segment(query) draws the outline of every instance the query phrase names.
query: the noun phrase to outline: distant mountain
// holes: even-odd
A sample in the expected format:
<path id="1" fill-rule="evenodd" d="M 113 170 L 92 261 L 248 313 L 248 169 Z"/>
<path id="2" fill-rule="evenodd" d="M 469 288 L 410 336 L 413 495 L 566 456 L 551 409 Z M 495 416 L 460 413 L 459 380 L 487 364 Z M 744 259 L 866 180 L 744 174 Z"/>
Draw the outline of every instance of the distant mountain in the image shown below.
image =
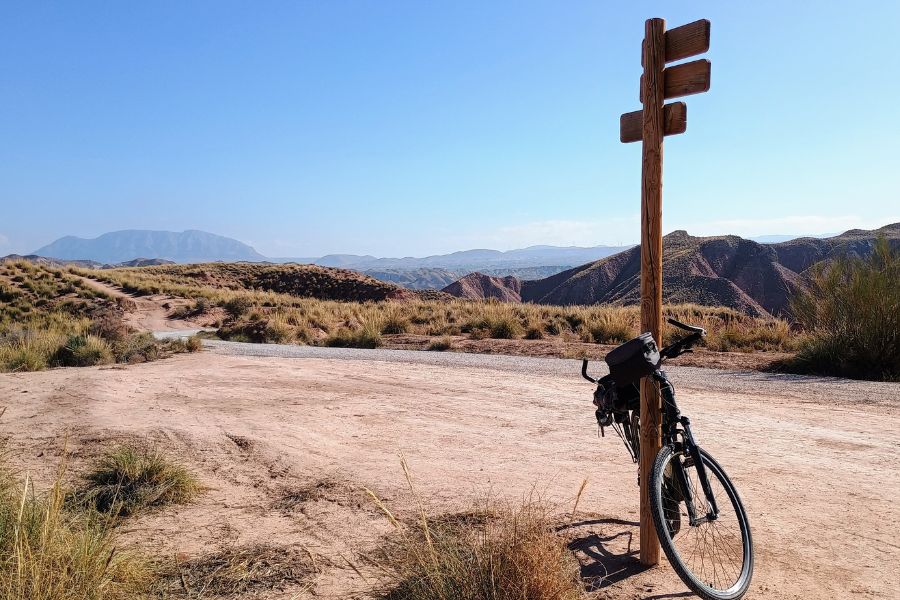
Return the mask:
<path id="1" fill-rule="evenodd" d="M 233 239 L 197 230 L 180 232 L 137 230 L 125 230 L 107 233 L 91 240 L 68 235 L 36 250 L 32 254 L 63 260 L 88 260 L 103 263 L 121 263 L 144 257 L 182 263 L 220 261 L 266 261 L 265 257 L 248 245 Z"/>
<path id="2" fill-rule="evenodd" d="M 663 295 L 666 302 L 676 303 L 689 302 L 705 305 L 728 306 L 752 315 L 763 316 L 785 314 L 791 295 L 804 286 L 806 273 L 813 266 L 843 255 L 864 256 L 871 252 L 877 237 L 884 236 L 896 247 L 900 247 L 900 222 L 873 231 L 853 230 L 827 239 L 803 238 L 775 244 L 762 244 L 735 236 L 695 237 L 682 230 L 666 235 L 663 242 Z M 639 303 L 640 249 L 636 247 L 615 255 L 565 271 L 547 278 L 531 281 L 513 281 L 508 284 L 510 298 L 518 294 L 523 302 L 564 305 L 607 303 L 634 304 Z M 452 284 L 443 290 L 459 297 L 482 297 L 476 286 Z"/>

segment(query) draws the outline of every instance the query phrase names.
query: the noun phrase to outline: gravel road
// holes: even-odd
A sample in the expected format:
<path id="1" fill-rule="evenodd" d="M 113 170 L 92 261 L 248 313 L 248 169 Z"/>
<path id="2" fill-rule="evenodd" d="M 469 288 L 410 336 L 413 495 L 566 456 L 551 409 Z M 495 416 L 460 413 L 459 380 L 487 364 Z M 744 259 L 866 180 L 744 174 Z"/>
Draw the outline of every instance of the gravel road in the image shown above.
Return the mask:
<path id="1" fill-rule="evenodd" d="M 837 404 L 878 404 L 895 406 L 900 404 L 900 384 L 852 380 L 839 378 L 738 371 L 728 371 L 671 365 L 665 369 L 677 387 L 689 390 L 702 390 L 711 392 L 771 395 L 819 404 L 826 402 Z M 330 348 L 281 344 L 260 344 L 205 340 L 203 345 L 217 353 L 231 356 L 372 361 L 463 368 L 479 368 L 514 373 L 580 377 L 581 361 L 573 359 L 547 358 L 463 353 L 376 349 Z M 595 375 L 605 375 L 608 371 L 603 361 L 593 361 L 589 371 Z"/>

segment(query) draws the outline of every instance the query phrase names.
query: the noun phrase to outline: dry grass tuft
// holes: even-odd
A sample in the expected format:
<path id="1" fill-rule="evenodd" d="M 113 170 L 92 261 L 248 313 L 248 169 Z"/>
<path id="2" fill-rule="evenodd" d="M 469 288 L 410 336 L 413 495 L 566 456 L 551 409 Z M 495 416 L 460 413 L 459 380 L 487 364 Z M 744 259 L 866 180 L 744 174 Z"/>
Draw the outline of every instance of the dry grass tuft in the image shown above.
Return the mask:
<path id="1" fill-rule="evenodd" d="M 91 511 L 69 511 L 66 507 L 66 494 L 62 486 L 63 471 L 62 467 L 51 488 L 46 493 L 38 493 L 27 477 L 21 486 L 4 470 L 0 468 L 0 597 L 10 600 L 115 600 L 145 597 L 153 578 L 146 564 L 117 548 L 110 519 Z"/>
<path id="2" fill-rule="evenodd" d="M 171 461 L 158 451 L 141 449 L 130 446 L 122 446 L 107 453 L 95 468 L 85 476 L 86 484 L 78 495 L 79 499 L 102 513 L 126 516 L 145 508 L 190 501 L 201 489 L 196 477 L 182 466 Z"/>
<path id="3" fill-rule="evenodd" d="M 583 597 L 577 564 L 568 549 L 565 540 L 554 532 L 552 516 L 546 506 L 538 502 L 529 501 L 517 507 L 502 505 L 465 514 L 462 518 L 452 517 L 421 524 L 418 528 L 403 533 L 381 556 L 380 563 L 392 584 L 384 597 L 392 600 L 482 600 L 488 598 L 495 600 L 575 600 Z"/>
<path id="4" fill-rule="evenodd" d="M 370 318 L 365 320 L 362 324 L 354 328 L 343 328 L 339 329 L 327 337 L 324 342 L 326 346 L 337 347 L 343 347 L 366 348 L 370 349 L 379 347 L 382 343 L 382 327 L 380 319 L 376 318 Z"/>
<path id="5" fill-rule="evenodd" d="M 397 536 L 375 557 L 375 563 L 386 578 L 384 597 L 388 600 L 575 600 L 583 597 L 577 562 L 568 549 L 566 541 L 556 533 L 553 515 L 548 504 L 530 498 L 519 505 L 488 501 L 471 511 L 429 520 L 414 487 L 406 462 L 401 456 L 401 463 L 410 489 L 416 500 L 418 514 L 415 525 L 403 526 L 373 492 L 368 492 L 397 530 Z"/>
<path id="6" fill-rule="evenodd" d="M 171 583 L 168 597 L 180 597 L 199 598 L 211 596 L 229 598 L 242 598 L 246 594 L 268 591 L 296 590 L 296 586 L 309 587 L 311 578 L 318 570 L 314 556 L 304 548 L 256 545 L 244 547 L 233 547 L 189 561 L 177 564 L 174 572 L 166 574 Z"/>

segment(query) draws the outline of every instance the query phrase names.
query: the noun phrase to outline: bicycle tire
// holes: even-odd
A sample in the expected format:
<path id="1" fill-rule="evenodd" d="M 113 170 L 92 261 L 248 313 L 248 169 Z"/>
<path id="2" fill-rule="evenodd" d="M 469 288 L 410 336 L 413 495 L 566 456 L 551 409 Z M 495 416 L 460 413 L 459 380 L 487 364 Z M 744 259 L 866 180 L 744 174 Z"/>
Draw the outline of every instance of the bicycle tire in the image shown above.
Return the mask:
<path id="1" fill-rule="evenodd" d="M 667 525 L 665 509 L 666 503 L 663 499 L 664 472 L 667 466 L 675 455 L 671 447 L 665 445 L 657 455 L 649 482 L 650 487 L 649 496 L 654 526 L 662 548 L 671 565 L 682 580 L 694 593 L 706 600 L 736 600 L 744 596 L 748 589 L 752 578 L 754 558 L 752 539 L 747 515 L 736 489 L 720 465 L 704 450 L 698 449 L 711 481 L 715 478 L 726 492 L 740 528 L 742 557 L 741 570 L 734 582 L 727 589 L 717 589 L 706 582 L 687 565 L 675 544 L 672 533 Z M 723 506 L 723 498 L 716 501 L 722 512 Z M 681 526 L 682 530 L 693 527 L 685 523 Z"/>

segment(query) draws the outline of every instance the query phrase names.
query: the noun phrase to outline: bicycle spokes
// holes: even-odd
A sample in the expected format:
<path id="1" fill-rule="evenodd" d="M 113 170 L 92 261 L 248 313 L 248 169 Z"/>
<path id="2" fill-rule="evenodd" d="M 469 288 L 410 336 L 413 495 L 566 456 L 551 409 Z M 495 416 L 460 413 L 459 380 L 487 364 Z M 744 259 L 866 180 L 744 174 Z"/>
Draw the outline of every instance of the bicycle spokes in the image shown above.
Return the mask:
<path id="1" fill-rule="evenodd" d="M 674 546 L 686 567 L 708 586 L 717 590 L 727 589 L 739 581 L 743 572 L 744 556 L 741 525 L 736 513 L 728 511 L 717 511 L 716 497 L 728 502 L 727 492 L 716 477 L 707 477 L 708 473 L 701 461 L 685 460 L 680 456 L 674 456 L 668 470 L 672 475 L 669 485 L 662 485 L 663 502 L 669 532 Z"/>

